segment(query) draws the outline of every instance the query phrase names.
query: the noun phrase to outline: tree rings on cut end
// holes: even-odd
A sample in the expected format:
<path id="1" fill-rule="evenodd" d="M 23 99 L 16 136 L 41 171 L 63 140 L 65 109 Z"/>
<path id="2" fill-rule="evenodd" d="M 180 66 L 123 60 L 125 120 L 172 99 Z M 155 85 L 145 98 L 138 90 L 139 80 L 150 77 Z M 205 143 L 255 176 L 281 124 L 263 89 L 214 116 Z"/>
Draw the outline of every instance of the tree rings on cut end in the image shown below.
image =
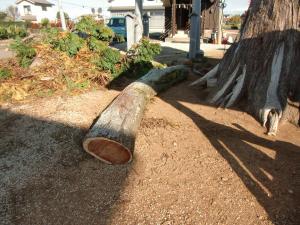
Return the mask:
<path id="1" fill-rule="evenodd" d="M 121 144 L 115 141 L 105 138 L 101 137 L 97 137 L 95 138 L 88 138 L 83 142 L 83 146 L 86 152 L 87 152 L 102 161 L 108 164 L 125 164 L 131 161 L 132 159 L 132 154 L 130 150 Z"/>

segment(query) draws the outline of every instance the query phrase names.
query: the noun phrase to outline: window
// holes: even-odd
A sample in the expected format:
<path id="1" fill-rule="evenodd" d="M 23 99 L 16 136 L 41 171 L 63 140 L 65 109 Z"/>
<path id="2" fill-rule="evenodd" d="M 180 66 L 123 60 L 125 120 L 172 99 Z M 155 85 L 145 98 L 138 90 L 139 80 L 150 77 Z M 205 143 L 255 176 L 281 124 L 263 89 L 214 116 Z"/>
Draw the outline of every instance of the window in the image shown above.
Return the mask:
<path id="1" fill-rule="evenodd" d="M 30 15 L 31 13 L 31 9 L 30 5 L 24 5 L 24 14 L 26 15 Z"/>
<path id="2" fill-rule="evenodd" d="M 125 26 L 125 19 L 123 18 L 111 18 L 109 24 L 109 26 L 114 27 L 121 27 Z"/>
<path id="3" fill-rule="evenodd" d="M 42 11 L 47 11 L 47 6 L 40 6 L 42 7 Z"/>

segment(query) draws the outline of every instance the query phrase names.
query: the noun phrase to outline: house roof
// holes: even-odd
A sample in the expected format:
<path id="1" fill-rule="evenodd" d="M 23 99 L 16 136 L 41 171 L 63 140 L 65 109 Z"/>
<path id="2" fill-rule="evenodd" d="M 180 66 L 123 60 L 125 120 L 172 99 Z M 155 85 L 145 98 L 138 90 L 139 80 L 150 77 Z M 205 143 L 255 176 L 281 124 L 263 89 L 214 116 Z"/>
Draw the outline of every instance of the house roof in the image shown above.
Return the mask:
<path id="1" fill-rule="evenodd" d="M 34 4 L 50 5 L 55 5 L 53 3 L 49 2 L 46 0 L 17 0 L 16 3 L 17 4 L 21 3 L 22 1 L 26 1 L 31 3 Z"/>

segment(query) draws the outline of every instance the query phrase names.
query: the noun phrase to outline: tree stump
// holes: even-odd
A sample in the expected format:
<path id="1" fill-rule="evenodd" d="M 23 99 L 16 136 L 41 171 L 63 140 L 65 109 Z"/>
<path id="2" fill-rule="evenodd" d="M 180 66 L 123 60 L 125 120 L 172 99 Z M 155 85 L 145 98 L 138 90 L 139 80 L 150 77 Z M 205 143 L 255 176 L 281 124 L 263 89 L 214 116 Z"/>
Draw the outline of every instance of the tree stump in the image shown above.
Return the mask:
<path id="1" fill-rule="evenodd" d="M 163 69 L 154 69 L 152 70 L 140 79 L 126 87 L 120 94 L 101 114 L 99 118 L 90 130 L 83 141 L 83 146 L 85 151 L 104 162 L 110 164 L 124 164 L 130 162 L 132 159 L 136 135 L 138 129 L 147 104 L 152 97 L 176 83 L 185 79 L 187 75 L 184 66 L 175 66 Z"/>
<path id="2" fill-rule="evenodd" d="M 225 107 L 229 107 L 237 103 L 243 98 L 247 106 L 246 110 L 255 116 L 268 130 L 268 135 L 276 135 L 278 124 L 284 112 L 288 107 L 287 100 L 289 99 L 294 102 L 300 102 L 300 34 L 299 30 L 300 22 L 300 7 L 299 0 L 252 0 L 244 22 L 241 29 L 240 40 L 232 45 L 225 55 L 220 64 L 204 77 L 195 82 L 194 85 L 202 83 L 210 78 L 217 78 L 217 86 L 211 93 L 208 100 L 211 103 Z"/>

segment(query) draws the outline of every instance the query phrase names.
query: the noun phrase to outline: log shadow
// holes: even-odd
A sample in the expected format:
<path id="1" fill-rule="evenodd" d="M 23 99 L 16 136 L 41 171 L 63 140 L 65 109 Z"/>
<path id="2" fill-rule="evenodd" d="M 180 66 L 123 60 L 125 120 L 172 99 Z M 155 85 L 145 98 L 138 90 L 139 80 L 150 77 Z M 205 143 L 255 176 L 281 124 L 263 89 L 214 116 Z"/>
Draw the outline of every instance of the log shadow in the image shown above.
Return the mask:
<path id="1" fill-rule="evenodd" d="M 76 127 L 61 123 L 14 113 L 7 110 L 1 109 L 0 114 L 0 184 L 0 224 L 108 224 L 120 199 L 120 194 L 124 186 L 125 181 L 133 165 L 117 166 L 110 166 L 102 163 L 85 152 L 82 147 L 82 140 L 87 130 L 80 127 Z"/>
<path id="2" fill-rule="evenodd" d="M 207 138 L 211 144 L 218 152 L 229 164 L 233 170 L 239 177 L 243 183 L 266 211 L 270 219 L 275 224 L 291 224 L 295 225 L 300 224 L 300 155 L 300 147 L 288 142 L 278 141 L 271 141 L 260 137 L 250 132 L 243 127 L 237 124 L 233 124 L 234 128 L 208 120 L 175 100 L 163 99 L 192 119 L 199 129 Z M 270 149 L 275 155 L 274 158 L 254 147 L 259 146 Z"/>

